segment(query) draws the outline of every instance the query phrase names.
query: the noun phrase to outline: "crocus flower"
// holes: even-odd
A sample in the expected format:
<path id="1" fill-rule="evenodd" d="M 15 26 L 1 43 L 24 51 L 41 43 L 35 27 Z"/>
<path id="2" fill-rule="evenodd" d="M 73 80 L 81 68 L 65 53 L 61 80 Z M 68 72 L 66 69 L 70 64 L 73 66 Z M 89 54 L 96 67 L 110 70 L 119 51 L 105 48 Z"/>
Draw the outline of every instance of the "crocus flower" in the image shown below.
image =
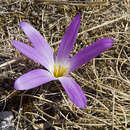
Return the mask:
<path id="1" fill-rule="evenodd" d="M 20 26 L 31 42 L 33 46 L 28 46 L 28 45 L 22 42 L 15 40 L 11 40 L 11 42 L 15 47 L 16 48 L 26 56 L 45 67 L 46 69 L 47 70 L 41 69 L 36 69 L 24 74 L 24 75 L 20 76 L 15 82 L 14 87 L 17 90 L 28 90 L 36 87 L 46 83 L 53 80 L 59 80 L 64 88 L 71 101 L 78 107 L 82 108 L 86 108 L 85 107 L 87 103 L 86 97 L 79 85 L 75 82 L 73 78 L 68 75 L 68 74 L 81 66 L 92 59 L 97 56 L 102 52 L 111 47 L 114 41 L 110 38 L 103 38 L 99 40 L 88 46 L 88 47 L 81 50 L 71 58 L 69 56 L 71 52 L 73 46 L 76 40 L 77 35 L 80 24 L 80 16 L 79 14 L 74 17 L 74 18 L 67 29 L 67 30 L 62 39 L 57 53 L 56 55 L 54 54 L 52 49 L 47 42 L 38 31 L 31 26 L 31 25 L 26 22 L 22 22 L 21 21 Z"/>

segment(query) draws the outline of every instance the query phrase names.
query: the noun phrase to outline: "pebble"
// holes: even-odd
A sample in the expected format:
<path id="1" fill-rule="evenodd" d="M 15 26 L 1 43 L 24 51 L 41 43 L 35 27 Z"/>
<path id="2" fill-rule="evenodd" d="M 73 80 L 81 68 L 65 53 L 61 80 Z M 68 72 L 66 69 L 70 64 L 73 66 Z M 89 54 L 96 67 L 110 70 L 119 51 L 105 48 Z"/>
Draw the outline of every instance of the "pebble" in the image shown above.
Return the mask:
<path id="1" fill-rule="evenodd" d="M 14 128 L 14 124 L 13 121 L 14 117 L 13 113 L 10 111 L 3 111 L 5 112 L 0 112 L 0 130 L 15 130 Z"/>

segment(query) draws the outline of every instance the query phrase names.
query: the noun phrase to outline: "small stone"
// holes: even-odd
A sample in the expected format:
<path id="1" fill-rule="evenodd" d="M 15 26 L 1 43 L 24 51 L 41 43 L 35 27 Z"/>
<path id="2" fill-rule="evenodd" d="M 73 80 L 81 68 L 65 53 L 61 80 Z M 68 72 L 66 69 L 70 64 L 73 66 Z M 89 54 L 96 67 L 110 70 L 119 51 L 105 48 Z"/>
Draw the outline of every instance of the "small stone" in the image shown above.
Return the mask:
<path id="1" fill-rule="evenodd" d="M 32 11 L 32 15 L 34 16 L 38 16 L 38 13 L 34 11 Z"/>
<path id="2" fill-rule="evenodd" d="M 0 120 L 7 121 L 8 121 L 8 122 L 13 120 L 14 117 L 12 112 L 10 111 L 3 111 L 5 112 L 0 112 Z"/>
<path id="3" fill-rule="evenodd" d="M 3 111 L 5 112 L 0 112 L 0 130 L 14 130 L 14 122 L 13 121 L 14 117 L 12 112 L 10 111 Z"/>

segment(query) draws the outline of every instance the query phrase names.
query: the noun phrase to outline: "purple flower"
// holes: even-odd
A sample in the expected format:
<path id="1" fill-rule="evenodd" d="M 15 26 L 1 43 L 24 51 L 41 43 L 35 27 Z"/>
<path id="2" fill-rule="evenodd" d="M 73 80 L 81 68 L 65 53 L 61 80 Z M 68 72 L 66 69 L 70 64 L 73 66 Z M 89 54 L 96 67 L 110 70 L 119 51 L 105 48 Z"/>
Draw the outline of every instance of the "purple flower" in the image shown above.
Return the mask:
<path id="1" fill-rule="evenodd" d="M 63 86 L 66 92 L 70 99 L 76 106 L 84 109 L 87 103 L 86 97 L 79 85 L 75 82 L 73 78 L 68 75 L 68 74 L 81 66 L 92 59 L 112 46 L 114 41 L 110 38 L 103 38 L 90 45 L 86 48 L 83 49 L 76 54 L 71 58 L 69 56 L 73 46 L 76 40 L 77 35 L 80 24 L 80 16 L 79 14 L 74 17 L 74 18 L 68 28 L 64 36 L 61 41 L 57 54 L 58 55 L 54 55 L 52 48 L 48 45 L 47 41 L 43 38 L 41 34 L 29 24 L 25 22 L 21 22 L 20 25 L 22 29 L 27 36 L 30 40 L 32 44 L 32 46 L 28 46 L 28 45 L 24 43 L 19 41 L 13 40 L 11 42 L 16 48 L 26 56 L 45 67 L 48 70 L 40 69 L 36 69 L 29 72 L 21 76 L 16 80 L 14 85 L 15 89 L 20 90 L 26 90 L 31 89 L 46 83 L 53 80 L 59 80 Z"/>

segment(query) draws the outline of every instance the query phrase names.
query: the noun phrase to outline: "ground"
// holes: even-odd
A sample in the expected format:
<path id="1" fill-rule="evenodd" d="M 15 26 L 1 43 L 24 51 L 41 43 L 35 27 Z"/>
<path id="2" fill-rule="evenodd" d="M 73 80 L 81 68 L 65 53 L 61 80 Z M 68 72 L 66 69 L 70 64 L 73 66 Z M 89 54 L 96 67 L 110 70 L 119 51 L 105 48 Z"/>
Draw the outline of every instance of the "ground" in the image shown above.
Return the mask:
<path id="1" fill-rule="evenodd" d="M 3 112 L 8 111 L 13 113 L 12 128 L 23 130 L 65 130 L 130 130 L 130 25 L 130 9 L 129 0 L 94 0 L 96 1 L 88 0 L 84 1 L 78 0 L 76 1 L 70 0 L 6 0 L 4 1 L 0 1 L 0 111 Z M 18 91 L 14 89 L 14 82 L 19 76 L 34 69 L 43 67 L 19 53 L 11 44 L 9 40 L 19 40 L 29 44 L 30 43 L 26 36 L 19 27 L 19 22 L 24 21 L 28 22 L 34 26 L 44 37 L 55 51 L 56 52 L 59 45 L 60 41 L 63 36 L 66 29 L 74 16 L 79 13 L 81 14 L 81 21 L 78 36 L 71 55 L 73 55 L 81 49 L 89 45 L 99 39 L 105 37 L 109 37 L 114 39 L 114 44 L 111 49 L 108 50 L 70 74 L 76 80 L 83 90 L 87 98 L 88 102 L 86 109 L 80 109 L 73 105 L 69 99 L 61 85 L 58 81 L 53 81 L 31 90 L 27 91 Z M 0 130 L 6 129 L 1 126 Z"/>

